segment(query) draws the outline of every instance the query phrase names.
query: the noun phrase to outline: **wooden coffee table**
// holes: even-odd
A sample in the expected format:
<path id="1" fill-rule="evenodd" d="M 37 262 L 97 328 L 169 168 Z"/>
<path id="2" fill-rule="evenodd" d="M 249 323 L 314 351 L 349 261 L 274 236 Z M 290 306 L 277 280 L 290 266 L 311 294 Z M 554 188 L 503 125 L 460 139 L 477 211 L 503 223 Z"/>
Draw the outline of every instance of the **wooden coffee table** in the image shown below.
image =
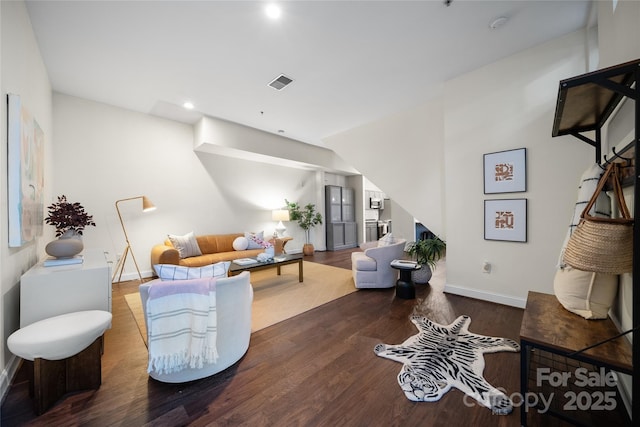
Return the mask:
<path id="1" fill-rule="evenodd" d="M 281 267 L 284 265 L 298 263 L 299 277 L 299 282 L 303 282 L 303 254 L 283 254 L 275 257 L 272 261 L 266 262 L 258 262 L 246 265 L 239 265 L 232 262 L 229 271 L 229 276 L 233 276 L 239 274 L 244 271 L 256 271 L 273 268 L 277 268 L 277 274 L 281 275 Z"/>

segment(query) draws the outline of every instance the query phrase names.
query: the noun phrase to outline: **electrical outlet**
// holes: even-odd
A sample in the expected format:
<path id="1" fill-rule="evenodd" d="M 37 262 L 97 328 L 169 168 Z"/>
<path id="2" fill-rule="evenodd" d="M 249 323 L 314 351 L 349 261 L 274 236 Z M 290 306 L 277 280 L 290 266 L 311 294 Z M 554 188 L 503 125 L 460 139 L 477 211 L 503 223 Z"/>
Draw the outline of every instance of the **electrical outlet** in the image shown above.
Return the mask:
<path id="1" fill-rule="evenodd" d="M 491 263 L 487 261 L 484 261 L 482 265 L 482 272 L 487 274 L 491 272 L 491 267 L 492 269 Z"/>

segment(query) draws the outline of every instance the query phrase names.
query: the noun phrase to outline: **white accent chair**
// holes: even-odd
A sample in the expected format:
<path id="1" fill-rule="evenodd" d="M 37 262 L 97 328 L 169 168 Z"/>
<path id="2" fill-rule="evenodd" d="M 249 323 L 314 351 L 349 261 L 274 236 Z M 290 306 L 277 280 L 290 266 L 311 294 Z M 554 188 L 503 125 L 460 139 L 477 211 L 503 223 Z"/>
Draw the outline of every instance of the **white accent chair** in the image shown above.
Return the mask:
<path id="1" fill-rule="evenodd" d="M 232 277 L 219 278 L 216 282 L 216 297 L 217 329 L 216 346 L 219 356 L 217 362 L 213 364 L 206 364 L 200 369 L 193 369 L 189 368 L 167 374 L 153 371 L 148 375 L 156 380 L 167 383 L 182 383 L 211 376 L 233 365 L 244 356 L 249 346 L 251 331 L 251 310 L 253 298 L 253 289 L 250 282 L 250 273 L 246 271 Z M 139 289 L 143 307 L 146 307 L 149 294 L 149 287 L 156 281 L 151 281 L 140 285 Z M 145 322 L 148 326 L 147 313 L 145 309 Z"/>
<path id="2" fill-rule="evenodd" d="M 406 239 L 396 239 L 393 243 L 380 246 L 380 241 L 377 246 L 368 248 L 361 252 L 352 252 L 352 270 L 354 282 L 356 288 L 390 288 L 395 286 L 398 275 L 398 270 L 394 269 L 390 266 L 391 261 L 403 258 Z"/>

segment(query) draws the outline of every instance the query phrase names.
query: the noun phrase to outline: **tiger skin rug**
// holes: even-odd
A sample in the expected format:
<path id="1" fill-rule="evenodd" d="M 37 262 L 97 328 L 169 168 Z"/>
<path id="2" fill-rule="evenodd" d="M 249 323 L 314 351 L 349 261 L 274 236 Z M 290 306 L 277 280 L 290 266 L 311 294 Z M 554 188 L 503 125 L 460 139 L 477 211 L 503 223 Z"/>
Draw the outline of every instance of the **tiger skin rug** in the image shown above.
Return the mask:
<path id="1" fill-rule="evenodd" d="M 467 316 L 460 316 L 452 323 L 446 326 L 435 323 L 424 317 L 415 315 L 410 318 L 420 332 L 416 335 L 412 336 L 400 345 L 377 344 L 374 349 L 375 354 L 404 364 L 397 378 L 400 386 L 409 400 L 430 402 L 439 400 L 444 394 L 454 387 L 474 398 L 481 404 L 497 414 L 509 414 L 513 408 L 513 403 L 505 394 L 488 383 L 482 376 L 485 364 L 483 354 L 503 351 L 518 352 L 520 348 L 519 344 L 511 339 L 490 337 L 472 333 L 467 330 L 472 319 Z"/>

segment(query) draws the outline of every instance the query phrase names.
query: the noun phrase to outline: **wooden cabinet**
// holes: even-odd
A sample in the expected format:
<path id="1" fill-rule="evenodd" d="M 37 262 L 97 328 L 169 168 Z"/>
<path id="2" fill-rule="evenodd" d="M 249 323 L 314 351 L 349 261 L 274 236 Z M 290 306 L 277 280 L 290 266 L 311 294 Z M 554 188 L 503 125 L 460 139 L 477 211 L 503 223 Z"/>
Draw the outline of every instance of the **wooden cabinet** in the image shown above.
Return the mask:
<path id="1" fill-rule="evenodd" d="M 344 237 L 345 247 L 353 248 L 357 246 L 357 222 L 345 222 Z"/>
<path id="2" fill-rule="evenodd" d="M 341 248 L 345 246 L 345 228 L 344 223 L 340 222 L 336 222 L 327 224 L 327 250 L 335 250 Z"/>
<path id="3" fill-rule="evenodd" d="M 336 250 L 348 248 L 352 248 L 357 246 L 357 224 L 354 222 L 338 222 L 327 224 L 327 250 Z"/>
<path id="4" fill-rule="evenodd" d="M 46 267 L 40 262 L 30 269 L 22 276 L 20 286 L 20 328 L 40 320 L 62 314 L 87 310 L 101 310 L 111 312 L 111 301 L 112 295 L 110 271 L 110 266 L 103 250 L 85 250 L 83 254 L 83 260 L 81 264 Z"/>
<path id="5" fill-rule="evenodd" d="M 355 222 L 355 215 L 354 194 L 354 190 L 350 188 L 342 188 L 342 222 Z"/>
<path id="6" fill-rule="evenodd" d="M 341 187 L 337 186 L 325 186 L 325 194 L 326 198 L 325 202 L 326 206 L 326 214 L 327 222 L 342 222 L 342 198 Z"/>
<path id="7" fill-rule="evenodd" d="M 378 227 L 377 222 L 367 222 L 366 225 L 366 237 L 365 241 L 368 242 L 372 242 L 378 240 Z"/>
<path id="8" fill-rule="evenodd" d="M 355 247 L 357 246 L 357 224 L 355 221 L 355 198 L 354 189 L 337 186 L 330 185 L 325 186 L 326 226 L 326 232 L 327 250 L 336 250 Z"/>

